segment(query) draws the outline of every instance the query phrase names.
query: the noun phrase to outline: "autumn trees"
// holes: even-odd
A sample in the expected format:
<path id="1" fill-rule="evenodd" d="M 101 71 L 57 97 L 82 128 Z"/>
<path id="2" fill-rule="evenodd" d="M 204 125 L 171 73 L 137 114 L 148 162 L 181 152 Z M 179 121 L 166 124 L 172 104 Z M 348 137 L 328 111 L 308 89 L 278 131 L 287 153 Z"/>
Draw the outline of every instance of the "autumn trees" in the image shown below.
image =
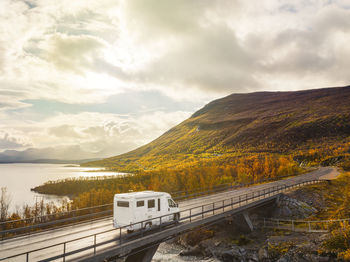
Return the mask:
<path id="1" fill-rule="evenodd" d="M 255 182 L 266 179 L 277 179 L 278 177 L 298 174 L 301 170 L 291 156 L 284 156 L 268 154 L 255 154 L 238 157 L 229 155 L 222 155 L 215 158 L 207 158 L 199 160 L 194 158 L 188 163 L 180 164 L 175 168 L 161 168 L 153 170 L 146 170 L 133 174 L 125 175 L 117 177 L 74 178 L 57 181 L 51 181 L 34 189 L 38 192 L 47 194 L 68 195 L 73 197 L 72 206 L 77 208 L 105 204 L 111 202 L 114 194 L 122 192 L 149 190 L 159 191 L 174 192 L 182 191 L 189 192 L 207 190 L 219 185 L 228 184 L 238 184 Z"/>
<path id="2" fill-rule="evenodd" d="M 1 189 L 0 196 L 0 222 L 4 221 L 7 219 L 9 211 L 9 207 L 10 205 L 11 199 L 6 187 L 2 187 Z"/>

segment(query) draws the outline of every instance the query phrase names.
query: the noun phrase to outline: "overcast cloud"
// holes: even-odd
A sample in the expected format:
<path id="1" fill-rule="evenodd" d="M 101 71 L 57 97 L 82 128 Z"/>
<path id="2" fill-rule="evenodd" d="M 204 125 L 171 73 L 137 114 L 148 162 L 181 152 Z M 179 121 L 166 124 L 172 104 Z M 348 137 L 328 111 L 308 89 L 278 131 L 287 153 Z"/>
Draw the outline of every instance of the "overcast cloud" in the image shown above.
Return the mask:
<path id="1" fill-rule="evenodd" d="M 235 92 L 249 92 L 263 90 L 294 90 L 346 85 L 350 83 L 348 69 L 350 65 L 350 4 L 347 0 L 329 1 L 324 0 L 256 1 L 230 0 L 127 0 L 123 1 L 109 0 L 62 0 L 58 1 L 40 0 L 1 0 L 0 6 L 0 152 L 9 149 L 23 150 L 32 147 L 38 149 L 58 146 L 71 148 L 61 152 L 77 154 L 76 148 L 85 152 L 84 157 L 99 154 L 103 157 L 125 152 L 150 141 L 187 117 L 210 100 Z"/>

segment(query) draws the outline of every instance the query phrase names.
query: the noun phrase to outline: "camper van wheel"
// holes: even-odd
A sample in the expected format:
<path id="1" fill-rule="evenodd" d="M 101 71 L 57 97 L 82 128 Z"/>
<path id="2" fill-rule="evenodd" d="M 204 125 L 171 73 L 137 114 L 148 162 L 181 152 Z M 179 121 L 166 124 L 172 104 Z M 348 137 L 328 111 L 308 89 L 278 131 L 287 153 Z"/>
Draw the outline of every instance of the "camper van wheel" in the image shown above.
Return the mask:
<path id="1" fill-rule="evenodd" d="M 150 229 L 152 225 L 152 222 L 147 222 L 144 227 L 146 229 Z"/>
<path id="2" fill-rule="evenodd" d="M 127 233 L 130 234 L 134 232 L 134 230 L 132 229 L 127 229 Z"/>
<path id="3" fill-rule="evenodd" d="M 177 213 L 175 214 L 174 215 L 174 221 L 178 222 L 180 217 L 180 215 L 181 214 Z"/>

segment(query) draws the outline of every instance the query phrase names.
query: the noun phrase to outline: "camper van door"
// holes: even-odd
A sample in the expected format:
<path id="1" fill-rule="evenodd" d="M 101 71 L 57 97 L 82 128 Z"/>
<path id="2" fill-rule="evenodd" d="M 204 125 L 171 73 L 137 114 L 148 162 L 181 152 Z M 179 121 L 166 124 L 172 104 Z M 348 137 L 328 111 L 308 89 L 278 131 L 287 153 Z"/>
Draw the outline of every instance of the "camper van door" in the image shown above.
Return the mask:
<path id="1" fill-rule="evenodd" d="M 147 210 L 148 212 L 147 211 L 148 217 L 146 218 L 153 218 L 155 214 L 156 210 L 156 198 L 154 197 L 155 198 L 151 198 L 147 199 Z"/>
<path id="2" fill-rule="evenodd" d="M 144 199 L 136 199 L 135 210 L 134 214 L 135 220 L 135 221 L 139 222 L 140 221 L 145 220 L 147 219 L 146 215 L 147 213 L 147 209 L 145 205 L 146 204 Z"/>

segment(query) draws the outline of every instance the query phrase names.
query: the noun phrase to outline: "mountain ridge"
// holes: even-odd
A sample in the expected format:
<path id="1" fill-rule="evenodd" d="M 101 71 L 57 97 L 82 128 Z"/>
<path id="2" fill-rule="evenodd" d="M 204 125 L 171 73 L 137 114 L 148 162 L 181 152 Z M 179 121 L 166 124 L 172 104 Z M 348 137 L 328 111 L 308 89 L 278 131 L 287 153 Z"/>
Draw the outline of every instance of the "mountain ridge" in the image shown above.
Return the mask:
<path id="1" fill-rule="evenodd" d="M 156 169 L 154 162 L 164 161 L 164 165 L 171 161 L 180 162 L 189 157 L 205 157 L 231 153 L 264 152 L 287 153 L 297 149 L 308 148 L 312 144 L 318 145 L 320 144 L 349 138 L 350 132 L 350 86 L 284 92 L 258 92 L 243 94 L 232 94 L 220 99 L 212 101 L 196 112 L 189 118 L 178 125 L 172 128 L 156 139 L 149 143 L 125 154 L 83 164 L 87 166 L 100 166 L 124 169 Z"/>
<path id="2" fill-rule="evenodd" d="M 83 150 L 78 146 L 74 145 L 72 146 L 49 147 L 43 148 L 29 148 L 22 151 L 14 150 L 6 150 L 0 153 L 0 163 L 76 163 L 76 164 L 84 162 L 97 160 L 103 157 L 99 157 L 97 153 L 90 153 Z"/>

